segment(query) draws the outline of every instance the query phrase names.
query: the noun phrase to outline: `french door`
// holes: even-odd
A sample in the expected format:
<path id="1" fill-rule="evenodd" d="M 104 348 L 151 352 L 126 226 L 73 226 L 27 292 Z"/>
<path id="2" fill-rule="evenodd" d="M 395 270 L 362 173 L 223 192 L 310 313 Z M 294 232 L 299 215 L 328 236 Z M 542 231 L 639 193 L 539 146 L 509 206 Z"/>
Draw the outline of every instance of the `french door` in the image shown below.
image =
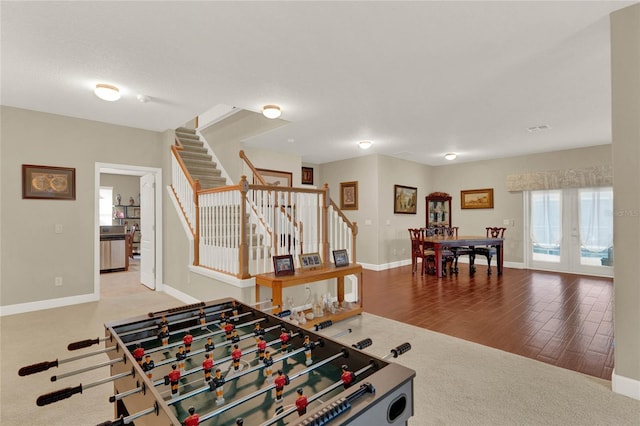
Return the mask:
<path id="1" fill-rule="evenodd" d="M 524 196 L 527 228 L 525 245 L 527 252 L 525 257 L 528 268 L 604 276 L 613 276 L 613 190 L 610 186 L 601 188 L 589 188 L 531 191 Z"/>

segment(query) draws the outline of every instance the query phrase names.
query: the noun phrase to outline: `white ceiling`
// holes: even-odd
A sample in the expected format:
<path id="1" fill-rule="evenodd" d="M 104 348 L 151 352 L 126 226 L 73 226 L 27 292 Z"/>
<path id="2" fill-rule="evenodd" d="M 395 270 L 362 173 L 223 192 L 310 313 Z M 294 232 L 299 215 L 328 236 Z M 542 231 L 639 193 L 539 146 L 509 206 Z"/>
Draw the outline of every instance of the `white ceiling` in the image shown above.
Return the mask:
<path id="1" fill-rule="evenodd" d="M 456 151 L 463 162 L 611 143 L 609 13 L 636 2 L 602 1 L 534 2 L 438 2 L 434 1 L 338 2 L 96 2 L 1 2 L 1 103 L 5 105 L 158 131 L 177 127 L 220 103 L 256 112 L 269 102 L 281 105 L 287 125 L 246 140 L 247 145 L 298 153 L 304 162 L 321 163 L 376 153 L 433 165 L 444 164 L 443 154 Z M 112 103 L 101 101 L 91 91 L 97 82 L 119 85 L 124 98 Z M 369 151 L 358 150 L 356 141 L 370 138 L 375 144 Z M 530 133 L 527 127 L 550 125 L 551 130 Z M 151 102 L 141 103 L 135 99 L 139 93 L 151 97 Z"/>

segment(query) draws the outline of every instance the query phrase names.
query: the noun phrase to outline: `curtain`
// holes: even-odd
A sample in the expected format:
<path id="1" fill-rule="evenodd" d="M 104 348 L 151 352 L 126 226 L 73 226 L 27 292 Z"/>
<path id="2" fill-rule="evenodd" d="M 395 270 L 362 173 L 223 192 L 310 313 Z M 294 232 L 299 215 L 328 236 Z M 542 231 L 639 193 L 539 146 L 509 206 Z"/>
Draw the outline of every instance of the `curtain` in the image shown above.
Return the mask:
<path id="1" fill-rule="evenodd" d="M 533 244 L 545 248 L 552 248 L 559 247 L 562 236 L 562 216 L 561 191 L 556 190 L 550 191 L 531 191 L 531 212 L 530 235 Z"/>
<path id="2" fill-rule="evenodd" d="M 579 190 L 580 216 L 580 239 L 582 247 L 587 250 L 593 252 L 601 252 L 607 249 L 613 245 L 613 192 L 612 188 L 591 188 Z"/>

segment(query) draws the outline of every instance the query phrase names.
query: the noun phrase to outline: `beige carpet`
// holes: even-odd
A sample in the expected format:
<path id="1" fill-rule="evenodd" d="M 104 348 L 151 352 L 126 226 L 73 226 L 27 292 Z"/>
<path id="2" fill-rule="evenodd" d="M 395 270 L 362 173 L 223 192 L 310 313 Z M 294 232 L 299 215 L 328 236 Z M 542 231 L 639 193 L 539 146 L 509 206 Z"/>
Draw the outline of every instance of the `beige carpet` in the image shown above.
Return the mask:
<path id="1" fill-rule="evenodd" d="M 324 332 L 330 336 L 350 327 L 354 332 L 338 339 L 350 345 L 369 336 L 375 343 L 366 350 L 377 356 L 385 356 L 393 346 L 409 341 L 414 349 L 394 361 L 416 370 L 417 374 L 414 385 L 415 415 L 410 421 L 411 425 L 640 425 L 640 402 L 611 392 L 609 382 L 454 338 L 367 314 L 336 324 Z M 108 367 L 51 383 L 48 377 L 107 360 L 106 354 L 64 364 L 57 368 L 31 376 L 19 377 L 17 372 L 20 367 L 37 362 L 68 358 L 76 354 L 66 351 L 66 345 L 72 341 L 103 336 L 104 322 L 138 315 L 183 304 L 168 296 L 144 289 L 137 284 L 131 291 L 104 298 L 99 302 L 5 317 L 0 320 L 1 334 L 1 416 L 1 425 L 94 425 L 112 419 L 113 409 L 108 400 L 112 390 L 109 384 L 87 389 L 84 393 L 45 407 L 36 407 L 35 400 L 39 395 L 66 387 L 90 383 L 108 376 Z M 99 350 L 98 345 L 89 350 Z"/>

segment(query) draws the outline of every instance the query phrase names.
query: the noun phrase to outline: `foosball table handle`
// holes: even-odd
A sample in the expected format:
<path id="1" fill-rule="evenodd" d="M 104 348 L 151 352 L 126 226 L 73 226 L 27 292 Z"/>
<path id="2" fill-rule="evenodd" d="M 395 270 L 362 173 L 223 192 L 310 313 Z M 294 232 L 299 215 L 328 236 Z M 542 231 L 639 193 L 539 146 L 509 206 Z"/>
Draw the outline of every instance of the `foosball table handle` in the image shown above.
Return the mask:
<path id="1" fill-rule="evenodd" d="M 321 330 L 322 329 L 327 328 L 333 325 L 333 324 L 332 320 L 326 320 L 315 325 L 315 331 Z"/>
<path id="2" fill-rule="evenodd" d="M 392 354 L 394 358 L 396 358 L 400 355 L 404 354 L 405 353 L 411 349 L 411 344 L 407 342 L 402 344 L 391 350 L 391 354 Z"/>
<path id="3" fill-rule="evenodd" d="M 353 347 L 360 350 L 370 346 L 372 345 L 372 339 L 370 338 L 366 338 L 352 345 L 352 347 Z"/>
<path id="4" fill-rule="evenodd" d="M 75 394 L 82 393 L 82 385 L 78 385 L 80 386 L 66 388 L 46 394 L 42 395 L 38 397 L 36 402 L 38 406 L 42 406 L 46 405 L 65 399 L 69 398 Z"/>
<path id="5" fill-rule="evenodd" d="M 50 368 L 54 367 L 58 367 L 58 361 L 57 359 L 54 361 L 46 361 L 34 364 L 20 368 L 18 372 L 19 376 L 24 376 L 29 375 L 48 370 Z"/>
<path id="6" fill-rule="evenodd" d="M 100 342 L 100 338 L 95 338 L 97 339 L 88 339 L 70 343 L 67 347 L 68 350 L 71 351 L 89 347 Z"/>

